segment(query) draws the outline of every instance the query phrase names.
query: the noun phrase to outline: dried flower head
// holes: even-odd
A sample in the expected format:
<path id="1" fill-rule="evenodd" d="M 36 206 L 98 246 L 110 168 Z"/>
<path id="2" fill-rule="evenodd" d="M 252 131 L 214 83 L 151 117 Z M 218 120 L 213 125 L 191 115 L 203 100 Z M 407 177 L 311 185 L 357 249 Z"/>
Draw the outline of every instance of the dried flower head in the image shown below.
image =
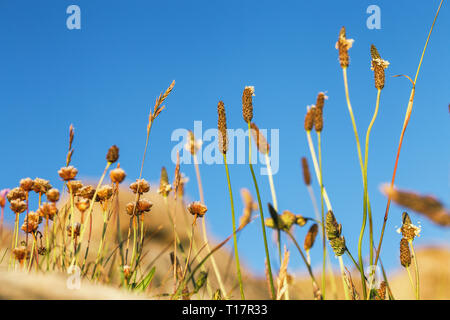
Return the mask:
<path id="1" fill-rule="evenodd" d="M 201 148 L 202 144 L 202 140 L 196 140 L 193 132 L 189 130 L 188 133 L 188 140 L 184 147 L 188 151 L 193 155 L 195 155 Z"/>
<path id="2" fill-rule="evenodd" d="M 72 180 L 67 182 L 67 186 L 70 192 L 74 195 L 78 194 L 81 189 L 83 188 L 83 185 L 81 181 L 77 180 Z"/>
<path id="3" fill-rule="evenodd" d="M 326 217 L 326 221 L 325 225 L 326 229 L 326 234 L 332 248 L 336 256 L 340 256 L 345 253 L 346 249 L 345 238 L 341 236 L 342 226 L 338 224 L 332 211 L 328 210 Z"/>
<path id="4" fill-rule="evenodd" d="M 310 106 L 307 106 L 307 112 L 305 116 L 304 125 L 304 130 L 308 132 L 312 130 L 314 126 L 315 112 L 316 110 L 314 105 Z"/>
<path id="5" fill-rule="evenodd" d="M 188 205 L 187 210 L 193 215 L 197 217 L 203 217 L 207 211 L 207 207 L 200 202 L 198 201 L 194 201 L 196 202 L 192 202 Z"/>
<path id="6" fill-rule="evenodd" d="M 253 117 L 253 107 L 252 98 L 254 95 L 254 90 L 255 90 L 253 86 L 246 86 L 243 92 L 242 98 L 243 114 L 244 121 L 248 123 L 252 121 Z"/>
<path id="7" fill-rule="evenodd" d="M 85 186 L 84 186 L 77 191 L 76 194 L 79 197 L 86 199 L 92 200 L 95 193 L 95 190 L 93 186 L 89 185 Z"/>
<path id="8" fill-rule="evenodd" d="M 20 199 L 10 200 L 10 208 L 14 213 L 19 214 L 23 212 L 27 209 L 27 203 L 24 201 Z"/>
<path id="9" fill-rule="evenodd" d="M 249 190 L 245 188 L 241 188 L 241 194 L 242 200 L 244 204 L 243 214 L 240 218 L 239 223 L 239 227 L 240 229 L 247 225 L 249 222 L 250 224 L 252 212 L 258 209 L 258 205 L 257 204 L 254 200 Z"/>
<path id="10" fill-rule="evenodd" d="M 228 140 L 227 131 L 226 116 L 224 104 L 222 101 L 219 101 L 217 108 L 218 116 L 218 130 L 219 140 L 218 145 L 219 143 L 219 150 L 223 153 L 221 154 L 226 154 L 226 153 L 228 149 Z"/>
<path id="11" fill-rule="evenodd" d="M 114 145 L 109 148 L 109 149 L 106 156 L 106 160 L 111 164 L 116 162 L 119 158 L 119 148 L 115 145 Z"/>
<path id="12" fill-rule="evenodd" d="M 318 233 L 318 226 L 317 224 L 313 224 L 308 231 L 305 237 L 304 242 L 304 248 L 306 251 L 310 250 L 313 246 L 317 235 Z"/>
<path id="13" fill-rule="evenodd" d="M 122 183 L 126 176 L 126 175 L 125 171 L 121 168 L 120 169 L 120 164 L 118 164 L 117 168 L 114 169 L 110 171 L 110 178 L 112 182 L 118 184 Z"/>
<path id="14" fill-rule="evenodd" d="M 36 212 L 30 211 L 27 216 L 26 216 L 22 225 L 21 228 L 24 232 L 29 233 L 33 233 L 38 229 L 40 222 L 41 224 L 42 218 L 37 211 Z"/>
<path id="15" fill-rule="evenodd" d="M 68 167 L 62 167 L 58 172 L 58 173 L 62 180 L 67 181 L 74 180 L 78 172 L 78 171 L 75 167 L 71 166 L 66 166 Z"/>
<path id="16" fill-rule="evenodd" d="M 338 41 L 337 41 L 335 46 L 336 48 L 339 52 L 339 58 L 340 64 L 342 68 L 345 68 L 349 66 L 349 59 L 348 50 L 352 47 L 354 40 L 352 39 L 347 39 L 346 36 L 346 32 L 345 27 L 342 27 L 340 31 Z"/>
<path id="17" fill-rule="evenodd" d="M 6 200 L 7 196 L 10 191 L 10 189 L 4 189 L 0 190 L 0 207 L 3 208 L 4 208 L 6 204 Z"/>
<path id="18" fill-rule="evenodd" d="M 301 162 L 302 162 L 303 176 L 305 185 L 309 186 L 310 184 L 311 186 L 311 176 L 308 164 L 306 157 L 302 157 Z"/>
<path id="19" fill-rule="evenodd" d="M 51 202 L 57 202 L 60 198 L 60 193 L 58 189 L 54 188 L 48 190 L 46 194 L 47 200 Z"/>
<path id="20" fill-rule="evenodd" d="M 26 192 L 30 192 L 33 188 L 34 182 L 31 178 L 27 177 L 28 178 L 21 179 L 20 182 L 20 188 Z"/>
<path id="21" fill-rule="evenodd" d="M 97 200 L 101 202 L 103 202 L 109 200 L 113 194 L 113 188 L 109 185 L 104 185 L 100 187 L 97 192 Z"/>
<path id="22" fill-rule="evenodd" d="M 391 187 L 386 184 L 381 187 L 381 191 L 387 196 L 391 198 L 393 201 L 402 206 L 410 209 L 424 215 L 433 222 L 439 225 L 446 226 L 450 226 L 450 211 L 446 209 L 440 201 L 434 197 L 429 195 L 422 195 L 412 192 L 400 190 Z"/>
<path id="23" fill-rule="evenodd" d="M 411 257 L 408 240 L 402 238 L 400 242 L 400 261 L 402 265 L 402 266 L 406 268 L 410 266 L 411 262 Z"/>
<path id="24" fill-rule="evenodd" d="M 126 210 L 128 215 L 133 215 L 133 213 L 136 215 L 140 215 L 145 213 L 150 212 L 151 208 L 152 208 L 153 204 L 151 201 L 144 199 L 140 199 L 137 203 L 131 202 L 126 205 Z"/>
<path id="25" fill-rule="evenodd" d="M 39 178 L 35 178 L 33 187 L 33 191 L 39 194 L 44 194 L 49 190 L 52 188 L 52 187 L 48 180 L 43 179 Z"/>
<path id="26" fill-rule="evenodd" d="M 372 56 L 371 65 L 371 70 L 374 70 L 375 87 L 380 90 L 384 88 L 385 82 L 385 72 L 384 70 L 389 66 L 389 62 L 382 59 L 381 58 L 376 48 L 372 43 L 371 48 L 371 58 Z"/>
<path id="27" fill-rule="evenodd" d="M 168 175 L 167 171 L 165 167 L 162 167 L 161 171 L 160 184 L 158 191 L 158 193 L 164 197 L 167 197 L 172 189 L 172 187 L 170 183 L 169 182 Z"/>
<path id="28" fill-rule="evenodd" d="M 53 220 L 54 216 L 58 213 L 58 209 L 54 203 L 43 203 L 39 208 L 36 213 L 40 216 L 47 219 Z"/>
<path id="29" fill-rule="evenodd" d="M 412 224 L 411 220 L 409 216 L 406 212 L 403 212 L 402 217 L 402 224 L 401 228 L 398 229 L 397 232 L 402 234 L 403 238 L 404 238 L 409 241 L 413 241 L 416 236 L 418 237 L 420 236 L 421 228 Z"/>
<path id="30" fill-rule="evenodd" d="M 15 257 L 15 259 L 21 262 L 22 262 L 30 257 L 30 252 L 26 246 L 20 246 L 18 247 L 13 249 L 13 251 L 12 251 Z"/>
<path id="31" fill-rule="evenodd" d="M 74 230 L 73 234 L 75 238 L 80 236 L 81 224 L 79 222 L 75 222 L 73 228 L 72 227 L 72 225 L 68 225 L 66 229 L 67 230 L 67 234 L 69 238 L 72 237 L 72 228 Z"/>
<path id="32" fill-rule="evenodd" d="M 90 200 L 88 199 L 79 199 L 75 204 L 78 210 L 82 213 L 84 213 L 90 206 Z"/>
<path id="33" fill-rule="evenodd" d="M 302 215 L 298 214 L 296 216 L 296 222 L 295 222 L 298 226 L 302 227 L 306 224 L 306 220 Z"/>
<path id="34" fill-rule="evenodd" d="M 257 148 L 262 154 L 269 154 L 270 150 L 270 146 L 267 141 L 265 136 L 261 133 L 259 129 L 255 123 L 251 123 L 251 130 L 253 137 L 256 142 Z"/>
<path id="35" fill-rule="evenodd" d="M 137 179 L 135 183 L 130 184 L 130 188 L 135 194 L 137 193 L 142 194 L 147 193 L 150 189 L 150 184 L 144 179 Z"/>
<path id="36" fill-rule="evenodd" d="M 9 191 L 6 196 L 9 202 L 10 202 L 14 200 L 25 200 L 27 197 L 26 192 L 22 189 L 20 187 L 16 187 Z"/>

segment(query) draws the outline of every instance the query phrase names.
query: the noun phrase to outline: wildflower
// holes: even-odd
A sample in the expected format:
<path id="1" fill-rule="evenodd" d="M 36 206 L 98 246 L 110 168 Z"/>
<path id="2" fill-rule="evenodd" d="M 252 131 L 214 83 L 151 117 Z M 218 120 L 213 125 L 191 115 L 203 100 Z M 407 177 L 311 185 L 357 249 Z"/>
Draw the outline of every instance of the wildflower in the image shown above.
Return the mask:
<path id="1" fill-rule="evenodd" d="M 127 214 L 131 215 L 135 214 L 136 215 L 140 215 L 150 211 L 153 205 L 154 204 L 150 201 L 145 199 L 141 199 L 136 203 L 131 202 L 126 205 L 126 210 Z"/>
<path id="2" fill-rule="evenodd" d="M 47 200 L 54 203 L 58 201 L 60 197 L 60 193 L 58 189 L 54 188 L 53 188 L 46 192 L 46 194 Z"/>
<path id="3" fill-rule="evenodd" d="M 79 199 L 75 204 L 78 209 L 81 213 L 83 213 L 89 208 L 90 204 L 90 200 L 88 199 Z"/>
<path id="4" fill-rule="evenodd" d="M 380 90 L 384 88 L 385 82 L 385 72 L 384 70 L 389 66 L 389 62 L 382 59 L 381 58 L 375 46 L 372 43 L 371 48 L 371 54 L 372 58 L 371 63 L 371 68 L 374 72 L 375 83 L 375 87 Z"/>
<path id="5" fill-rule="evenodd" d="M 207 207 L 200 202 L 196 201 L 191 203 L 190 203 L 187 208 L 190 213 L 196 217 L 203 217 L 207 211 Z"/>
<path id="6" fill-rule="evenodd" d="M 130 185 L 130 189 L 136 194 L 137 193 L 141 194 L 146 193 L 150 190 L 150 186 L 148 182 L 144 179 L 137 179 L 136 182 L 135 182 Z"/>
<path id="7" fill-rule="evenodd" d="M 12 251 L 15 257 L 15 259 L 21 262 L 25 261 L 24 260 L 29 258 L 30 254 L 30 252 L 26 246 L 19 246 L 21 247 L 14 248 L 13 251 Z"/>
<path id="8" fill-rule="evenodd" d="M 409 216 L 406 212 L 403 212 L 402 217 L 402 227 L 397 230 L 397 232 L 402 234 L 403 238 L 404 238 L 409 241 L 413 241 L 416 236 L 419 237 L 420 235 L 421 228 L 412 224 L 411 220 Z"/>
<path id="9" fill-rule="evenodd" d="M 34 191 L 39 194 L 44 194 L 49 190 L 52 188 L 52 187 L 48 180 L 43 179 L 39 178 L 35 178 L 33 186 L 33 191 Z"/>
<path id="10" fill-rule="evenodd" d="M 306 224 L 306 220 L 302 215 L 298 214 L 296 216 L 296 221 L 295 223 L 301 227 L 302 227 Z"/>
<path id="11" fill-rule="evenodd" d="M 34 185 L 34 181 L 30 178 L 25 178 L 20 180 L 20 188 L 26 192 L 28 192 L 32 190 Z"/>
<path id="12" fill-rule="evenodd" d="M 43 203 L 40 208 L 36 211 L 39 215 L 40 216 L 47 219 L 53 220 L 54 216 L 58 213 L 58 210 L 55 204 L 53 203 L 51 204 L 47 203 Z"/>
<path id="13" fill-rule="evenodd" d="M 164 197 L 167 197 L 172 189 L 172 187 L 168 180 L 168 176 L 167 171 L 165 167 L 162 167 L 161 171 L 160 186 L 158 190 L 158 193 Z"/>
<path id="14" fill-rule="evenodd" d="M 349 66 L 349 59 L 348 50 L 352 47 L 354 40 L 352 39 L 347 39 L 346 36 L 346 32 L 345 27 L 342 27 L 340 31 L 338 40 L 336 43 L 335 47 L 339 52 L 339 58 L 340 64 L 342 68 L 345 68 Z"/>
<path id="15" fill-rule="evenodd" d="M 110 177 L 112 182 L 118 184 L 122 183 L 126 176 L 126 174 L 124 170 L 120 168 L 120 164 L 118 164 L 117 168 L 110 171 Z"/>
<path id="16" fill-rule="evenodd" d="M 73 230 L 71 225 L 67 226 L 67 229 L 66 227 L 68 237 L 72 237 L 72 230 L 74 231 L 73 233 L 75 238 L 79 236 L 80 234 L 81 226 L 82 225 L 78 222 L 74 224 L 73 228 Z"/>
<path id="17" fill-rule="evenodd" d="M 112 197 L 113 191 L 112 187 L 108 185 L 104 185 L 99 188 L 97 194 L 97 200 L 102 202 L 106 201 Z"/>
<path id="18" fill-rule="evenodd" d="M 19 214 L 23 212 L 27 209 L 27 203 L 24 201 L 20 199 L 10 200 L 10 208 L 14 213 Z"/>
<path id="19" fill-rule="evenodd" d="M 129 279 L 131 276 L 131 267 L 127 265 L 123 266 L 123 272 L 125 279 Z"/>
<path id="20" fill-rule="evenodd" d="M 39 225 L 42 221 L 42 217 L 36 212 L 30 211 L 24 220 L 24 221 L 21 227 L 22 230 L 27 233 L 33 233 L 38 229 Z"/>
<path id="21" fill-rule="evenodd" d="M 74 180 L 78 172 L 78 170 L 72 166 L 67 166 L 69 167 L 62 167 L 58 172 L 59 176 L 65 181 L 67 181 Z"/>
<path id="22" fill-rule="evenodd" d="M 317 224 L 313 224 L 308 231 L 305 237 L 304 244 L 304 249 L 307 251 L 311 249 L 314 244 L 316 237 L 318 233 L 318 226 Z"/>
<path id="23" fill-rule="evenodd" d="M 115 163 L 119 158 L 119 148 L 115 145 L 113 145 L 108 151 L 106 157 L 107 161 L 112 164 L 113 163 Z"/>
<path id="24" fill-rule="evenodd" d="M 73 194 L 71 195 L 76 195 L 81 188 L 83 188 L 83 185 L 81 181 L 77 180 L 70 180 L 72 181 L 68 181 L 67 184 L 69 191 Z"/>
<path id="25" fill-rule="evenodd" d="M 27 198 L 26 193 L 24 190 L 19 187 L 15 187 L 17 188 L 14 188 L 7 193 L 6 196 L 9 202 L 10 202 L 14 200 L 24 200 Z"/>
<path id="26" fill-rule="evenodd" d="M 95 190 L 92 186 L 88 185 L 86 186 L 84 186 L 77 190 L 76 195 L 85 199 L 92 200 L 94 196 L 95 192 Z"/>
<path id="27" fill-rule="evenodd" d="M 0 207 L 3 208 L 5 207 L 6 203 L 6 199 L 7 195 L 10 191 L 10 189 L 2 189 L 4 190 L 0 190 Z"/>

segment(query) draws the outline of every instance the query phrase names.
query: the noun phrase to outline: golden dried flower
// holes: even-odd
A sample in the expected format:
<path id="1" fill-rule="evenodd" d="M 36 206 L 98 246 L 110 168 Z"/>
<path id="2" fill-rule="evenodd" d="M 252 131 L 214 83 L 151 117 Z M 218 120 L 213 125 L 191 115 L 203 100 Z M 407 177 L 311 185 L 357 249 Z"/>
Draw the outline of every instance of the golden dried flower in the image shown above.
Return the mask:
<path id="1" fill-rule="evenodd" d="M 120 164 L 118 164 L 117 168 L 114 169 L 110 171 L 110 177 L 112 182 L 118 184 L 122 183 L 126 176 L 126 175 L 125 171 L 121 168 L 120 169 Z"/>
<path id="2" fill-rule="evenodd" d="M 27 209 L 27 203 L 24 201 L 19 199 L 15 199 L 10 201 L 10 208 L 14 213 L 19 214 L 23 212 Z"/>
<path id="3" fill-rule="evenodd" d="M 218 144 L 219 146 L 219 150 L 223 153 L 221 154 L 226 154 L 226 153 L 228 149 L 228 140 L 227 131 L 226 116 L 224 104 L 222 101 L 219 101 L 217 108 L 218 116 L 218 131 L 219 137 L 218 135 L 219 140 Z"/>
<path id="4" fill-rule="evenodd" d="M 347 39 L 346 36 L 346 32 L 345 27 L 342 27 L 340 31 L 338 41 L 337 41 L 335 46 L 336 48 L 339 52 L 339 58 L 340 64 L 342 68 L 345 68 L 349 66 L 349 59 L 348 50 L 352 47 L 354 40 L 352 39 Z"/>
<path id="5" fill-rule="evenodd" d="M 136 215 L 140 215 L 147 212 L 150 212 L 151 208 L 152 208 L 153 204 L 151 201 L 144 199 L 140 199 L 137 203 L 131 202 L 126 205 L 126 210 L 128 215 L 133 215 L 133 210 L 135 214 Z"/>
<path id="6" fill-rule="evenodd" d="M 304 242 L 304 248 L 306 251 L 310 250 L 313 246 L 317 235 L 318 233 L 318 226 L 317 224 L 313 224 L 308 231 L 305 237 Z"/>
<path id="7" fill-rule="evenodd" d="M 75 204 L 78 209 L 81 213 L 84 213 L 90 206 L 90 200 L 88 199 L 79 199 Z"/>
<path id="8" fill-rule="evenodd" d="M 188 133 L 188 141 L 184 147 L 188 151 L 193 155 L 195 155 L 200 149 L 202 145 L 202 140 L 195 140 L 195 137 L 192 131 L 189 130 Z"/>
<path id="9" fill-rule="evenodd" d="M 62 167 L 58 172 L 59 176 L 65 181 L 67 181 L 74 180 L 78 172 L 78 171 L 75 167 L 71 166 L 66 166 L 68 167 Z"/>
<path id="10" fill-rule="evenodd" d="M 54 216 L 58 213 L 58 210 L 55 204 L 54 203 L 48 204 L 50 203 L 43 203 L 36 213 L 40 216 L 47 219 L 53 220 Z"/>
<path id="11" fill-rule="evenodd" d="M 47 200 L 51 202 L 56 202 L 58 201 L 60 197 L 60 193 L 58 189 L 54 188 L 53 188 L 49 190 L 48 190 L 46 194 Z"/>
<path id="12" fill-rule="evenodd" d="M 100 187 L 97 192 L 97 200 L 103 202 L 109 200 L 113 194 L 113 188 L 109 185 L 104 185 Z"/>
<path id="13" fill-rule="evenodd" d="M 244 121 L 248 123 L 249 121 L 250 123 L 253 118 L 253 111 L 252 96 L 254 96 L 254 87 L 252 86 L 246 86 L 243 92 L 242 98 L 243 114 Z"/>
<path id="14" fill-rule="evenodd" d="M 93 186 L 87 185 L 88 186 L 84 186 L 77 190 L 76 195 L 85 199 L 92 200 L 94 196 L 95 192 L 95 190 Z"/>
<path id="15" fill-rule="evenodd" d="M 371 58 L 372 56 L 371 65 L 371 70 L 374 70 L 375 87 L 380 90 L 384 88 L 385 82 L 385 72 L 384 70 L 389 66 L 389 62 L 382 59 L 381 58 L 376 48 L 372 43 L 371 48 Z"/>
<path id="16" fill-rule="evenodd" d="M 239 228 L 242 228 L 248 224 L 251 220 L 251 216 L 252 212 L 258 209 L 258 205 L 257 204 L 254 200 L 249 190 L 245 188 L 241 188 L 241 195 L 244 205 L 243 214 L 240 218 L 239 223 Z"/>
<path id="17" fill-rule="evenodd" d="M 19 187 L 16 187 L 8 192 L 6 196 L 9 202 L 13 201 L 14 200 L 26 200 L 27 196 L 25 191 Z"/>
<path id="18" fill-rule="evenodd" d="M 301 160 L 302 162 L 303 176 L 305 185 L 309 186 L 310 184 L 311 186 L 311 176 L 307 160 L 304 156 Z"/>
<path id="19" fill-rule="evenodd" d="M 406 268 L 410 266 L 411 262 L 411 257 L 409 245 L 408 240 L 402 238 L 400 242 L 400 261 L 402 265 L 402 266 Z"/>
<path id="20" fill-rule="evenodd" d="M 83 185 L 81 181 L 77 180 L 70 180 L 72 181 L 68 181 L 67 184 L 69 191 L 73 194 L 71 195 L 76 195 L 83 187 Z"/>
<path id="21" fill-rule="evenodd" d="M 193 215 L 197 217 L 203 217 L 207 211 L 207 207 L 201 203 L 197 201 L 189 204 L 187 208 L 189 212 Z"/>
<path id="22" fill-rule="evenodd" d="M 75 222 L 73 227 L 74 233 L 73 231 L 74 237 L 76 237 L 80 236 L 81 224 L 79 222 Z M 66 227 L 68 237 L 72 237 L 72 225 L 68 225 L 67 228 Z"/>
<path id="23" fill-rule="evenodd" d="M 251 123 L 251 130 L 253 137 L 256 142 L 257 148 L 262 154 L 269 154 L 270 150 L 270 146 L 267 141 L 265 136 L 261 133 L 259 129 L 255 123 Z"/>
<path id="24" fill-rule="evenodd" d="M 413 225 L 409 216 L 406 212 L 403 212 L 402 217 L 402 227 L 398 230 L 406 240 L 411 241 L 415 239 L 413 238 L 420 236 L 420 234 L 421 228 Z"/>
<path id="25" fill-rule="evenodd" d="M 110 147 L 107 153 L 106 158 L 109 163 L 115 163 L 119 158 L 119 149 L 116 145 L 112 145 L 114 146 Z"/>
<path id="26" fill-rule="evenodd" d="M 129 279 L 131 276 L 131 267 L 127 265 L 126 265 L 124 266 L 123 267 L 123 271 L 124 277 L 125 279 Z"/>
<path id="27" fill-rule="evenodd" d="M 307 112 L 305 116 L 304 124 L 304 128 L 307 132 L 312 130 L 314 126 L 315 112 L 315 106 L 307 106 Z"/>
<path id="28" fill-rule="evenodd" d="M 146 193 L 150 190 L 150 186 L 148 182 L 144 179 L 137 179 L 136 182 L 135 182 L 130 185 L 130 189 L 136 194 L 137 193 L 141 194 Z"/>
<path id="29" fill-rule="evenodd" d="M 23 223 L 21 227 L 22 230 L 27 233 L 34 233 L 38 228 L 42 220 L 42 217 L 36 212 L 31 211 L 28 214 L 25 218 Z"/>
<path id="30" fill-rule="evenodd" d="M 12 251 L 15 257 L 15 259 L 22 262 L 24 260 L 29 258 L 30 256 L 30 252 L 26 246 L 20 246 L 18 247 L 13 249 L 13 251 Z"/>
<path id="31" fill-rule="evenodd" d="M 301 227 L 302 227 L 306 224 L 306 220 L 302 215 L 298 214 L 296 216 L 296 221 L 295 223 Z"/>
<path id="32" fill-rule="evenodd" d="M 316 109 L 314 113 L 314 123 L 315 131 L 317 132 L 321 132 L 323 129 L 323 109 L 318 108 L 314 108 Z"/>
<path id="33" fill-rule="evenodd" d="M 169 183 L 167 171 L 165 167 L 162 167 L 161 171 L 160 184 L 159 188 L 157 192 L 164 197 L 167 197 L 172 189 L 172 187 L 170 183 Z"/>
<path id="34" fill-rule="evenodd" d="M 34 191 L 39 194 L 44 194 L 49 190 L 52 188 L 52 187 L 48 180 L 43 179 L 39 178 L 35 178 L 33 186 L 33 191 Z"/>
<path id="35" fill-rule="evenodd" d="M 26 192 L 28 192 L 32 190 L 33 189 L 34 181 L 30 178 L 29 177 L 20 180 L 20 188 Z"/>

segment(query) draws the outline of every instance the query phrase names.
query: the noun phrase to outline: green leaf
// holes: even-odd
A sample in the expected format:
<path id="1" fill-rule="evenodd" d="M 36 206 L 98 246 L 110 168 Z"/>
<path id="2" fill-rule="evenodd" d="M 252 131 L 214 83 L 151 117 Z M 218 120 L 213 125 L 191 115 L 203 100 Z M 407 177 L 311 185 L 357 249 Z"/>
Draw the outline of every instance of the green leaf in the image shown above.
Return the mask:
<path id="1" fill-rule="evenodd" d="M 145 291 L 151 282 L 154 276 L 156 268 L 154 267 L 153 267 L 146 276 L 136 287 L 136 289 L 141 289 L 141 291 Z"/>

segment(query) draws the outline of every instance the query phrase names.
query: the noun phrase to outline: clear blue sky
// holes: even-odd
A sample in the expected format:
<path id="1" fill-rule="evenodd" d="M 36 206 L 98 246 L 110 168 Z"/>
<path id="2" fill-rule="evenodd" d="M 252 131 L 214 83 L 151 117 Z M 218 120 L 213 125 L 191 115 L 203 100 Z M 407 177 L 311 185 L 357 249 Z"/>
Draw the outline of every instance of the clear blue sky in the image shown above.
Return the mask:
<path id="1" fill-rule="evenodd" d="M 122 166 L 131 182 L 138 176 L 149 110 L 158 94 L 175 79 L 176 85 L 164 111 L 153 127 L 144 178 L 157 182 L 162 164 L 172 173 L 175 166 L 170 160 L 172 130 L 179 128 L 192 128 L 195 120 L 203 120 L 203 129 L 214 128 L 217 122 L 216 107 L 219 98 L 225 102 L 229 128 L 245 127 L 241 112 L 241 94 L 245 85 L 255 85 L 254 119 L 260 127 L 280 129 L 280 168 L 275 180 L 280 208 L 313 217 L 312 206 L 302 180 L 300 157 L 309 155 L 303 125 L 306 104 L 314 104 L 318 91 L 326 91 L 329 98 L 325 107 L 325 128 L 323 133 L 324 181 L 350 249 L 356 254 L 362 211 L 362 186 L 353 133 L 345 101 L 341 70 L 334 46 L 341 26 L 346 25 L 348 37 L 356 40 L 350 53 L 349 81 L 353 106 L 362 141 L 373 111 L 376 95 L 370 63 L 369 47 L 374 42 L 383 58 L 389 61 L 386 86 L 382 93 L 380 112 L 372 132 L 369 166 L 369 187 L 375 223 L 375 236 L 379 236 L 386 200 L 379 192 L 379 184 L 390 181 L 398 141 L 411 85 L 405 78 L 391 78 L 396 74 L 414 75 L 425 40 L 439 1 L 172 1 L 10 1 L 0 2 L 0 188 L 16 186 L 20 178 L 40 176 L 58 184 L 57 171 L 65 162 L 68 126 L 73 123 L 76 129 L 75 155 L 72 160 L 83 176 L 98 177 L 103 169 L 105 152 L 113 144 L 120 146 Z M 400 160 L 397 181 L 399 187 L 434 194 L 449 205 L 449 142 L 448 120 L 450 53 L 449 39 L 450 20 L 448 3 L 444 4 L 426 54 L 418 82 L 414 108 Z M 222 238 L 231 232 L 231 223 L 224 167 L 202 165 L 210 231 Z M 241 234 L 239 246 L 244 262 L 258 272 L 263 272 L 264 258 L 260 225 L 257 220 Z M 387 267 L 399 267 L 398 246 L 400 237 L 394 230 L 399 226 L 402 209 L 392 205 L 382 255 Z M 242 210 L 239 189 L 246 186 L 255 194 L 248 165 L 232 165 L 230 169 L 238 214 Z M 423 228 L 418 244 L 450 242 L 449 232 L 433 225 L 415 214 L 411 214 L 414 221 L 420 220 Z M 67 30 L 66 25 L 66 9 L 72 3 L 81 7 L 81 30 Z M 381 30 L 368 30 L 366 9 L 371 3 L 381 7 Z M 188 197 L 198 199 L 193 165 L 181 168 L 191 179 L 187 186 Z M 270 193 L 266 176 L 259 176 L 266 217 Z M 293 251 L 291 269 L 304 268 L 297 253 Z M 320 246 L 316 246 L 311 254 L 316 267 L 320 260 Z M 296 229 L 297 238 L 302 242 L 306 229 Z M 271 246 L 273 261 L 277 267 L 275 245 Z M 319 189 L 314 181 L 317 198 Z"/>

